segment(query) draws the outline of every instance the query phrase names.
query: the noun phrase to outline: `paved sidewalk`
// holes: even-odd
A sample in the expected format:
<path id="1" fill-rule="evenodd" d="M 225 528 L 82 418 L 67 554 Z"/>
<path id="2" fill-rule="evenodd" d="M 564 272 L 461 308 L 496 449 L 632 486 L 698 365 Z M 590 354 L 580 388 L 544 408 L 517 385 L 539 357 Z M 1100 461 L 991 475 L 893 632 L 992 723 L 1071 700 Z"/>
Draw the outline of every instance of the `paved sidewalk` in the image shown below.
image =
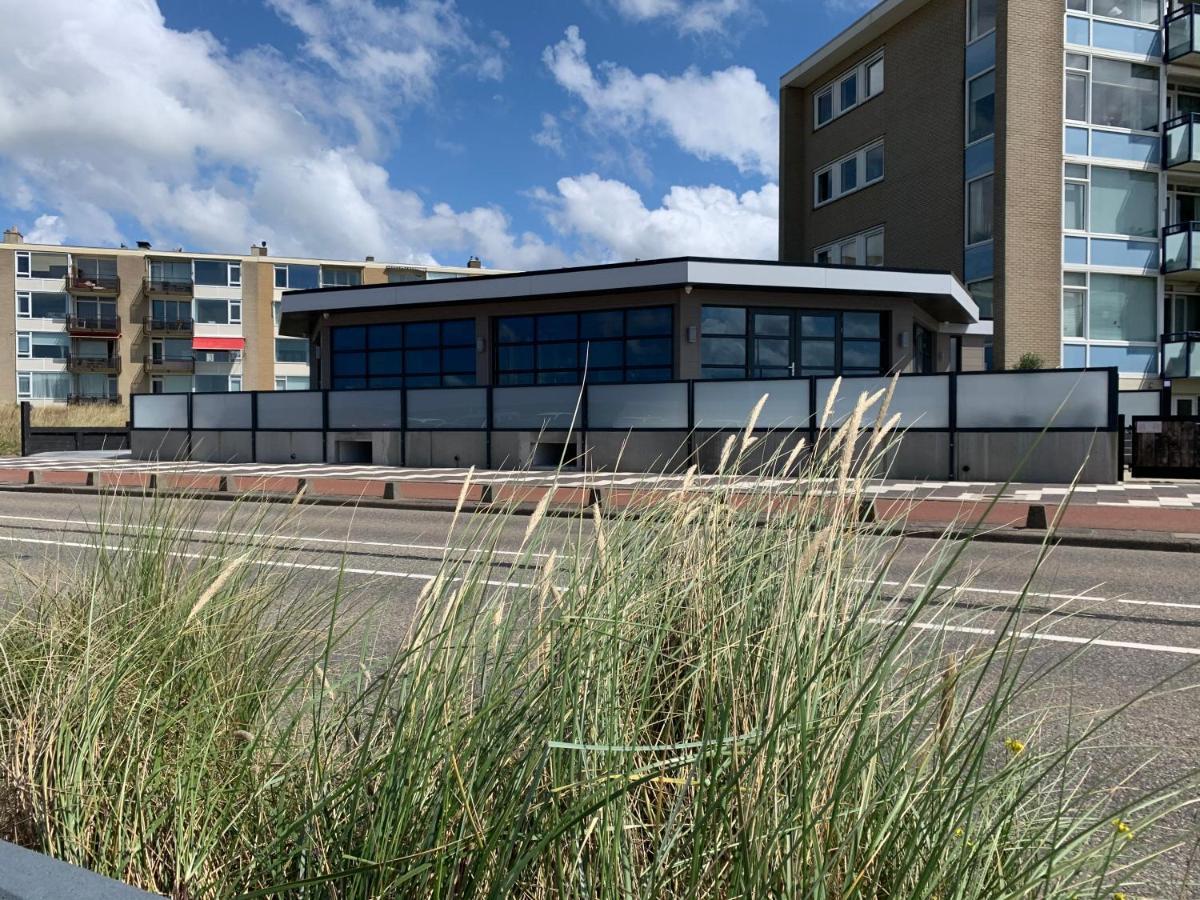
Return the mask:
<path id="1" fill-rule="evenodd" d="M 297 464 L 222 464 L 133 460 L 126 455 L 45 454 L 26 458 L 0 458 L 0 486 L 52 489 L 112 489 L 182 491 L 215 494 L 259 493 L 343 500 L 441 503 L 457 501 L 469 469 Z M 1058 524 L 1064 528 L 1200 535 L 1200 483 L 1139 481 L 1115 485 L 1057 485 L 881 480 L 872 482 L 865 488 L 874 501 L 873 514 L 882 521 L 903 521 L 915 526 L 940 526 L 958 522 L 1000 527 L 1025 526 L 1032 507 L 1043 507 L 1049 520 L 1070 494 L 1070 502 Z M 554 487 L 553 505 L 577 507 L 599 501 L 616 507 L 680 488 L 684 477 L 626 473 L 605 473 L 475 470 L 466 499 L 472 503 L 503 502 L 536 502 Z M 719 486 L 749 492 L 768 486 L 783 486 L 791 481 L 697 475 L 691 482 L 692 490 L 707 491 Z M 818 483 L 817 489 L 835 490 L 832 481 Z"/>

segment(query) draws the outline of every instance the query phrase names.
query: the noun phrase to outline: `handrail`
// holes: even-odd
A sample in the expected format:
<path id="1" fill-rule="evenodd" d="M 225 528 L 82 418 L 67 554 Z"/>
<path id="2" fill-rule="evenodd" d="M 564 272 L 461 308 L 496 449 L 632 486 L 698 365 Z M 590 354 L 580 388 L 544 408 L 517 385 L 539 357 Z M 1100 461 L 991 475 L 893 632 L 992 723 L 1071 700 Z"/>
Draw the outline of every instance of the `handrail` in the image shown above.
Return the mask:
<path id="1" fill-rule="evenodd" d="M 116 332 L 120 332 L 121 322 L 121 316 L 86 316 L 72 315 L 67 318 L 66 326 L 68 331 Z"/>
<path id="2" fill-rule="evenodd" d="M 1164 132 L 1184 124 L 1195 124 L 1200 123 L 1200 113 L 1191 112 L 1180 114 L 1166 121 L 1163 126 Z"/>
<path id="3" fill-rule="evenodd" d="M 144 319 L 144 326 L 147 331 L 173 331 L 177 332 L 194 330 L 195 321 L 190 318 L 160 318 L 147 315 Z"/>
<path id="4" fill-rule="evenodd" d="M 1164 237 L 1180 233 L 1191 231 L 1200 231 L 1200 221 L 1189 221 L 1163 227 L 1162 236 Z"/>
<path id="5" fill-rule="evenodd" d="M 115 292 L 120 292 L 120 277 L 113 275 L 88 275 L 78 270 L 70 278 L 70 290 L 78 291 Z"/>
<path id="6" fill-rule="evenodd" d="M 1200 14 L 1200 3 L 1192 2 L 1182 4 L 1178 9 L 1166 14 L 1164 18 L 1164 24 L 1168 25 L 1173 22 L 1188 15 L 1196 14 Z"/>

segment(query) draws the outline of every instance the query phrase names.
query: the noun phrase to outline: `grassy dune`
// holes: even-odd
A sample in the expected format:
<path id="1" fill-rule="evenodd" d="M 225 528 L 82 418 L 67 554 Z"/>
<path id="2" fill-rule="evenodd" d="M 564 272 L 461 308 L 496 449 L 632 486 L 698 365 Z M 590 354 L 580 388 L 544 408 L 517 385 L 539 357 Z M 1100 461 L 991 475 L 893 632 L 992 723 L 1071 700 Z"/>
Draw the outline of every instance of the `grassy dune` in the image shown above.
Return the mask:
<path id="1" fill-rule="evenodd" d="M 276 565 L 275 520 L 196 548 L 193 522 L 167 501 L 110 510 L 96 549 L 43 583 L 13 585 L 0 631 L 0 836 L 174 897 L 704 898 L 925 898 L 1110 897 L 1135 879 L 1138 863 L 1157 851 L 1145 836 L 1179 798 L 1168 796 L 1119 801 L 1081 786 L 1074 759 L 1099 733 L 1089 728 L 1054 740 L 1021 710 L 1043 681 L 1015 643 L 990 638 L 955 646 L 913 624 L 936 615 L 955 593 L 914 587 L 903 603 L 887 588 L 894 545 L 868 532 L 858 517 L 863 481 L 881 447 L 836 441 L 815 460 L 799 445 L 769 468 L 801 474 L 746 504 L 727 488 L 685 493 L 633 513 L 522 517 L 520 549 L 500 548 L 503 516 L 462 518 L 449 544 L 473 550 L 445 557 L 398 649 L 375 646 L 372 601 L 339 581 L 319 588 Z M 957 569 L 963 544 L 946 541 L 930 553 L 922 580 L 932 584 Z M 811 475 L 841 479 L 838 500 L 813 492 Z M 738 436 L 725 449 L 730 472 L 752 441 Z M 863 403 L 856 424 L 874 417 Z"/>
<path id="2" fill-rule="evenodd" d="M 124 406 L 90 405 L 69 406 L 63 405 L 34 406 L 32 410 L 32 424 L 36 427 L 105 426 L 120 427 L 128 421 L 128 410 Z M 20 454 L 20 407 L 16 404 L 0 406 L 0 456 L 15 456 Z"/>

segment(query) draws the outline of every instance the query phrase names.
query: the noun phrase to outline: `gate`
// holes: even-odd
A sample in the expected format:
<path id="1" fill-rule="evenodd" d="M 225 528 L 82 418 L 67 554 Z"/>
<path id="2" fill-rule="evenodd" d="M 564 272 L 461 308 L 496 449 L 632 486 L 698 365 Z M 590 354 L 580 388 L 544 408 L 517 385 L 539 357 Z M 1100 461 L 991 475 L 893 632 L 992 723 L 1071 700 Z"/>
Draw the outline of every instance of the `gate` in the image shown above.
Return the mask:
<path id="1" fill-rule="evenodd" d="M 1200 478 L 1200 418 L 1188 417 L 1134 416 L 1133 421 L 1131 470 L 1133 477 Z"/>

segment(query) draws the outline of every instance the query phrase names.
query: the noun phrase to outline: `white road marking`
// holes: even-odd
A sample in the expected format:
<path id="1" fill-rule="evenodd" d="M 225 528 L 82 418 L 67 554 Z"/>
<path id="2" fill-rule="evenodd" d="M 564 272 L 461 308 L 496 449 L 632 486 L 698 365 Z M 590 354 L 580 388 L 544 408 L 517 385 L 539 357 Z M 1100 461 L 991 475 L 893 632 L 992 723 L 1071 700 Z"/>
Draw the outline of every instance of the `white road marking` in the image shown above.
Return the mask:
<path id="1" fill-rule="evenodd" d="M 1200 610 L 1200 604 L 1192 604 L 1163 601 L 1138 600 L 1121 597 L 1108 598 L 1096 596 L 1088 593 L 1074 594 L 1049 592 L 1023 591 L 1008 589 L 946 584 L 934 586 L 934 589 L 1013 597 L 1023 597 L 1070 602 L 1085 601 L 1106 604 L 1110 603 L 1195 610 Z M 930 588 L 930 584 L 920 582 L 880 581 L 881 585 L 887 587 L 908 587 L 918 590 Z M 855 579 L 861 583 L 873 583 L 872 579 Z"/>
<path id="2" fill-rule="evenodd" d="M 909 626 L 919 630 L 967 634 L 989 637 L 1001 636 L 1015 639 L 1102 647 L 1112 649 L 1119 649 L 1192 656 L 1200 656 L 1200 648 L 1132 642 L 1022 631 L 1010 632 L 1001 632 L 996 630 L 976 627 L 924 622 L 912 622 Z M 904 625 L 903 620 L 869 619 L 871 623 L 887 626 Z"/>

